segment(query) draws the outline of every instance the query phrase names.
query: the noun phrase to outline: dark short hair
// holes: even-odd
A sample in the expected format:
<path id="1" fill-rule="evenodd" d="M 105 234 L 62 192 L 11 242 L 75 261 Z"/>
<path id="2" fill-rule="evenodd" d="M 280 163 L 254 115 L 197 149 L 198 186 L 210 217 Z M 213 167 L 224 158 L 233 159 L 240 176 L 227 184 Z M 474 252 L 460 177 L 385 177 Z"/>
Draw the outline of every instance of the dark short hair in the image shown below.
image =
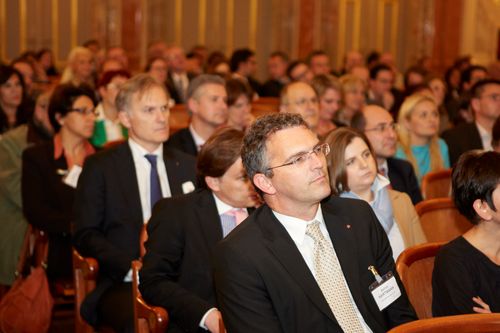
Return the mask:
<path id="1" fill-rule="evenodd" d="M 258 173 L 262 173 L 270 177 L 273 175 L 272 170 L 268 170 L 267 149 L 266 145 L 271 135 L 281 130 L 296 127 L 301 127 L 308 128 L 307 124 L 299 114 L 281 113 L 268 114 L 259 118 L 252 124 L 244 138 L 244 143 L 242 151 L 242 161 L 250 180 Z M 255 189 L 260 193 L 263 193 L 257 188 Z"/>
<path id="2" fill-rule="evenodd" d="M 97 104 L 96 97 L 91 87 L 85 84 L 82 84 L 77 86 L 71 83 L 63 84 L 57 86 L 51 96 L 48 107 L 48 113 L 50 122 L 53 127 L 55 132 L 59 131 L 61 127 L 56 117 L 57 114 L 63 117 L 71 111 L 74 102 L 80 97 L 83 96 L 90 98 L 94 106 Z"/>
<path id="3" fill-rule="evenodd" d="M 230 62 L 230 68 L 232 72 L 233 72 L 237 71 L 241 63 L 247 62 L 249 58 L 255 55 L 255 53 L 249 49 L 248 48 L 244 48 L 242 49 L 238 49 L 234 51 L 231 57 Z"/>
<path id="4" fill-rule="evenodd" d="M 327 162 L 331 188 L 332 188 L 332 194 L 337 196 L 344 192 L 349 191 L 347 174 L 345 162 L 345 152 L 349 144 L 356 138 L 361 138 L 367 145 L 376 163 L 375 155 L 371 145 L 364 133 L 347 127 L 342 127 L 331 132 L 324 140 L 331 147 L 331 151 L 327 158 Z"/>
<path id="5" fill-rule="evenodd" d="M 225 86 L 227 94 L 227 106 L 231 106 L 236 103 L 237 99 L 242 95 L 247 97 L 249 103 L 253 102 L 252 101 L 253 93 L 252 89 L 249 84 L 239 79 L 228 79 Z"/>
<path id="6" fill-rule="evenodd" d="M 281 51 L 275 51 L 270 54 L 269 58 L 278 57 L 279 57 L 284 61 L 288 63 L 289 61 L 289 57 L 285 52 Z"/>
<path id="7" fill-rule="evenodd" d="M 472 86 L 470 90 L 471 94 L 470 94 L 472 98 L 481 98 L 481 96 L 484 90 L 487 85 L 500 85 L 500 80 L 494 79 L 484 79 L 477 82 Z"/>
<path id="8" fill-rule="evenodd" d="M 461 214 L 465 216 L 471 223 L 476 224 L 480 222 L 481 218 L 475 211 L 473 207 L 474 201 L 478 199 L 482 201 L 486 201 L 488 205 L 494 212 L 498 209 L 493 204 L 492 194 L 500 182 L 500 153 L 491 151 L 486 152 L 470 151 L 461 156 L 453 170 L 452 175 L 452 194 L 455 205 Z"/>
<path id="9" fill-rule="evenodd" d="M 392 70 L 391 67 L 385 64 L 378 64 L 376 65 L 370 69 L 369 73 L 370 77 L 370 79 L 375 80 L 377 77 L 379 72 L 382 71 L 390 71 L 392 74 Z"/>
<path id="10" fill-rule="evenodd" d="M 316 57 L 317 56 L 327 56 L 328 58 L 328 54 L 325 51 L 321 50 L 313 50 L 308 56 L 306 60 L 307 64 L 311 65 L 312 58 Z"/>
<path id="11" fill-rule="evenodd" d="M 131 77 L 130 73 L 126 70 L 121 69 L 123 70 L 116 70 L 106 71 L 101 77 L 98 83 L 97 87 L 99 88 L 108 85 L 114 78 L 118 76 L 120 77 L 124 77 L 128 79 Z"/>
<path id="12" fill-rule="evenodd" d="M 293 81 L 294 80 L 291 75 L 292 71 L 298 66 L 301 64 L 303 64 L 309 67 L 307 63 L 301 60 L 297 60 L 290 62 L 287 68 L 286 73 L 289 79 Z"/>
<path id="13" fill-rule="evenodd" d="M 366 127 L 366 119 L 363 112 L 356 112 L 351 120 L 351 127 L 358 131 L 363 132 L 365 132 L 364 131 Z"/>
<path id="14" fill-rule="evenodd" d="M 223 127 L 225 128 L 218 129 L 205 143 L 198 154 L 196 167 L 198 182 L 202 187 L 207 188 L 205 177 L 222 177 L 226 172 L 235 162 L 240 156 L 243 141 L 244 133 L 231 127 Z"/>
<path id="15" fill-rule="evenodd" d="M 486 73 L 487 73 L 487 69 L 483 66 L 477 65 L 473 65 L 466 68 L 466 69 L 462 71 L 460 79 L 460 88 L 462 88 L 464 83 L 468 83 L 470 82 L 472 77 L 472 73 L 475 71 L 483 71 Z"/>
<path id="16" fill-rule="evenodd" d="M 409 89 L 409 78 L 411 73 L 415 73 L 420 75 L 425 79 L 427 72 L 426 70 L 418 66 L 412 66 L 408 68 L 404 74 L 404 83 L 405 89 Z"/>

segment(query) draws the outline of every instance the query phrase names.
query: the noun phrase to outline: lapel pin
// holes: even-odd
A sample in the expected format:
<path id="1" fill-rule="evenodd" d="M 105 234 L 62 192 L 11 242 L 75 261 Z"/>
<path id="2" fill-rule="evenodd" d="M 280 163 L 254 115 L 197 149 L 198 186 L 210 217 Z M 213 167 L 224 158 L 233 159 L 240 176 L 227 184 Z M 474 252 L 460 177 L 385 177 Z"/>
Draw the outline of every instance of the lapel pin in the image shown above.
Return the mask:
<path id="1" fill-rule="evenodd" d="M 347 229 L 350 229 L 351 227 L 350 223 L 349 225 L 348 223 L 346 226 Z"/>

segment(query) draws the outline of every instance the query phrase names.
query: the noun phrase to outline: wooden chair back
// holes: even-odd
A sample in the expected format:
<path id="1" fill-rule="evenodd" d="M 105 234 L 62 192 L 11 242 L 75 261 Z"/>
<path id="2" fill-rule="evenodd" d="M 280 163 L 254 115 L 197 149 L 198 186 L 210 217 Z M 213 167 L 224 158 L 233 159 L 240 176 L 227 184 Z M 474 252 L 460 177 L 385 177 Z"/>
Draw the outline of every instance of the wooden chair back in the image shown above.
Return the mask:
<path id="1" fill-rule="evenodd" d="M 81 256 L 77 250 L 73 249 L 73 266 L 74 274 L 75 296 L 75 333 L 93 333 L 94 331 L 93 327 L 88 324 L 80 315 L 80 308 L 83 301 L 87 294 L 94 290 L 96 286 L 96 281 L 98 273 L 98 262 L 93 258 Z"/>
<path id="2" fill-rule="evenodd" d="M 409 299 L 415 310 L 419 319 L 432 318 L 432 274 L 434 266 L 434 260 L 437 253 L 444 243 L 440 243 L 426 243 L 408 248 L 401 253 L 396 262 L 396 269 L 403 283 Z"/>
<path id="3" fill-rule="evenodd" d="M 185 104 L 175 104 L 170 110 L 170 116 L 169 120 L 170 134 L 171 135 L 180 130 L 189 126 L 190 120 L 190 116 L 188 112 Z"/>
<path id="4" fill-rule="evenodd" d="M 388 333 L 472 333 L 489 333 L 500 332 L 500 313 L 494 313 L 492 314 L 470 314 L 451 316 L 439 317 L 419 320 L 404 324 L 390 330 Z"/>
<path id="5" fill-rule="evenodd" d="M 458 211 L 451 198 L 437 198 L 435 199 L 425 200 L 417 204 L 415 208 L 419 217 L 422 228 L 424 233 L 427 238 L 428 242 L 448 242 L 468 231 L 473 225 L 462 215 Z"/>
<path id="6" fill-rule="evenodd" d="M 451 179 L 452 169 L 447 169 L 438 171 L 435 172 L 431 172 L 425 175 L 422 179 L 421 187 L 422 193 L 424 200 L 432 199 L 434 198 L 451 197 Z"/>
<path id="7" fill-rule="evenodd" d="M 252 101 L 252 106 L 251 110 L 252 114 L 255 118 L 256 119 L 260 117 L 265 115 L 274 113 L 279 112 L 279 105 L 280 103 L 279 98 L 269 97 L 262 97 Z"/>
<path id="8" fill-rule="evenodd" d="M 132 279 L 133 277 L 132 285 L 134 308 L 134 313 L 135 333 L 160 333 L 165 332 L 167 327 L 169 318 L 166 310 L 160 307 L 150 306 L 143 300 L 138 287 L 138 283 L 139 279 L 138 274 L 142 266 L 142 262 L 138 260 L 134 260 L 132 263 Z"/>

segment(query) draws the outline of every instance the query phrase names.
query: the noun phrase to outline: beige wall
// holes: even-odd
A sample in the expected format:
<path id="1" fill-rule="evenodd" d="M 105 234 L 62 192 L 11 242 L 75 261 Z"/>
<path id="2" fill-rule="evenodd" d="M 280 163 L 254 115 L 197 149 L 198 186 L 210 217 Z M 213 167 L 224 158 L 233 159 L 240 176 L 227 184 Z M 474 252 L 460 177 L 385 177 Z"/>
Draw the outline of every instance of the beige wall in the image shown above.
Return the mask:
<path id="1" fill-rule="evenodd" d="M 0 55 L 3 60 L 10 60 L 26 49 L 53 48 L 59 65 L 63 65 L 66 57 L 71 48 L 90 38 L 97 38 L 105 46 L 120 45 L 122 41 L 122 29 L 125 24 L 139 26 L 135 31 L 140 41 L 140 50 L 129 50 L 136 53 L 141 66 L 145 63 L 146 48 L 149 42 L 156 40 L 179 44 L 187 49 L 196 44 L 206 44 L 210 50 L 222 50 L 229 55 L 233 49 L 247 46 L 258 51 L 259 77 L 264 78 L 266 74 L 266 58 L 273 50 L 282 50 L 289 53 L 293 58 L 310 50 L 299 49 L 300 40 L 310 40 L 310 49 L 322 48 L 330 54 L 335 67 L 340 67 L 344 52 L 356 48 L 365 54 L 374 49 L 395 53 L 397 66 L 403 68 L 414 62 L 419 56 L 432 54 L 434 32 L 434 0 L 405 1 L 399 0 L 122 0 L 0 0 Z M 479 63 L 488 63 L 494 59 L 497 45 L 497 36 L 500 25 L 500 0 L 464 0 L 462 36 L 460 50 L 462 54 L 471 54 Z M 135 17 L 123 18 L 124 7 L 133 2 L 139 4 Z M 301 23 L 309 22 L 310 31 L 300 31 Z M 301 13 L 304 6 L 312 9 L 312 15 Z"/>

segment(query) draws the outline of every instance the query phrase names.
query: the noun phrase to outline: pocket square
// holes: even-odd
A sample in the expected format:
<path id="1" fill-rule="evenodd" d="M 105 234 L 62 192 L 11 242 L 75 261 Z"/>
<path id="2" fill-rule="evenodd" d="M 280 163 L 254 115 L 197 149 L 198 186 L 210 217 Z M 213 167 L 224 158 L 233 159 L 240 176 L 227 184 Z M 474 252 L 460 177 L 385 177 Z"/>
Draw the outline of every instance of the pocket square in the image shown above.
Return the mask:
<path id="1" fill-rule="evenodd" d="M 191 192 L 195 190 L 195 186 L 194 185 L 191 181 L 187 181 L 182 184 L 182 188 L 183 194 L 186 194 Z"/>

